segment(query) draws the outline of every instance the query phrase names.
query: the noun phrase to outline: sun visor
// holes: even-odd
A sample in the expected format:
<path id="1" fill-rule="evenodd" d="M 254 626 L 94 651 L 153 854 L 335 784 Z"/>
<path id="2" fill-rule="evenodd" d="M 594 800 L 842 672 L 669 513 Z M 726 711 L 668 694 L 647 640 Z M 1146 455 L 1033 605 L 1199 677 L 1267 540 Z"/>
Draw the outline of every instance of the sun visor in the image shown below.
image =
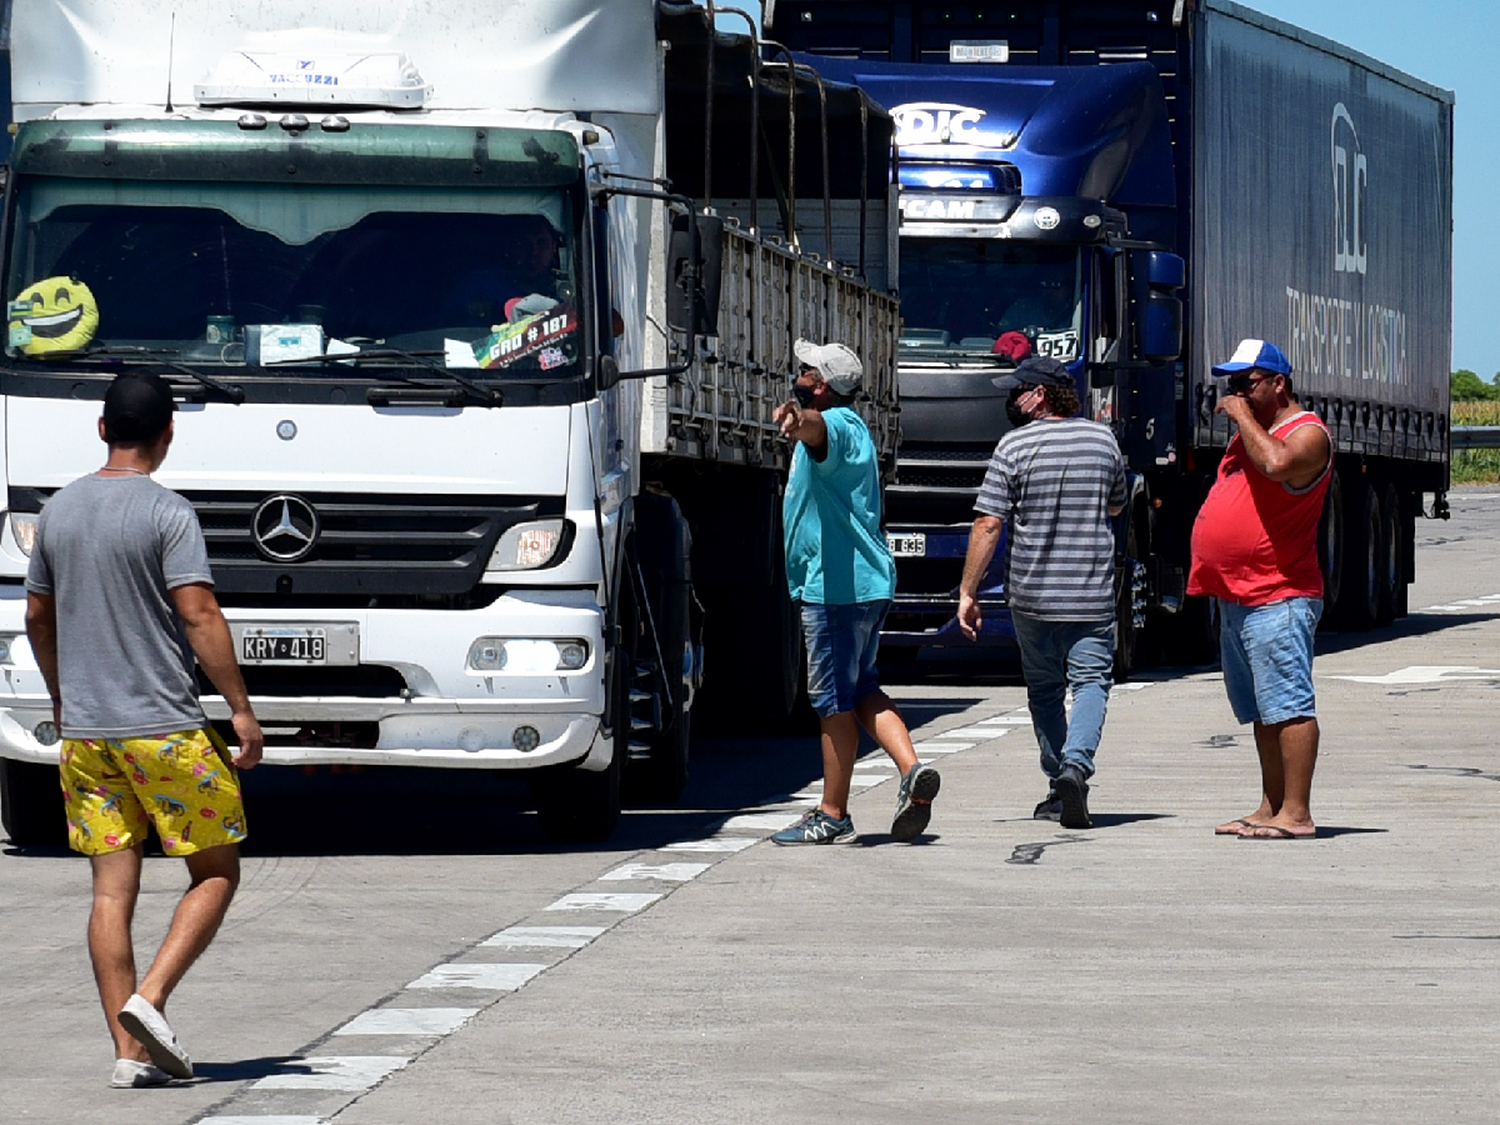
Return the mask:
<path id="1" fill-rule="evenodd" d="M 164 6 L 152 0 L 29 0 L 24 17 L 12 21 L 12 91 L 16 120 L 28 120 L 68 104 L 145 106 L 192 103 L 196 85 L 209 92 L 205 104 L 242 104 L 240 98 L 280 105 L 334 105 L 335 90 L 349 80 L 365 90 L 363 104 L 435 110 L 483 108 L 656 114 L 660 107 L 654 0 L 505 0 L 437 9 L 421 0 L 325 6 L 314 24 L 302 0 L 198 0 L 192 5 Z M 239 69 L 227 73 L 223 60 L 239 54 Z M 283 87 L 288 96 L 267 96 L 271 86 Z M 348 67 L 362 56 L 371 61 Z"/>

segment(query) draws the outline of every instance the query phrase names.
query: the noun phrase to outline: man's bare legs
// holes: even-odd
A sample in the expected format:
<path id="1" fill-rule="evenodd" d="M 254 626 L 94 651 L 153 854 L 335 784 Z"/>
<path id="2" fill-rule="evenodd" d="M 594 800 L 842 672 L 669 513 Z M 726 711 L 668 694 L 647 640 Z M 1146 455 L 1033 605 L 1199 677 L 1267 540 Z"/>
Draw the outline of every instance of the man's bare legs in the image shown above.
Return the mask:
<path id="1" fill-rule="evenodd" d="M 1257 828 L 1266 826 L 1304 836 L 1315 828 L 1310 811 L 1310 792 L 1319 744 L 1320 730 L 1315 717 L 1300 717 L 1277 724 L 1254 723 L 1254 730 L 1263 783 L 1263 798 L 1259 809 L 1239 821 L 1231 821 L 1215 829 L 1218 834 L 1245 835 L 1249 834 L 1272 835 L 1276 833 L 1256 833 Z"/>
<path id="2" fill-rule="evenodd" d="M 231 843 L 185 856 L 191 883 L 179 903 L 168 932 L 144 980 L 137 984 L 131 927 L 140 886 L 142 851 L 140 847 L 92 857 L 93 903 L 88 930 L 89 947 L 100 997 L 118 1057 L 147 1061 L 146 1050 L 119 1023 L 117 1015 L 132 993 L 138 992 L 161 1012 L 171 993 L 212 940 L 224 917 L 239 881 L 239 849 Z"/>
<path id="3" fill-rule="evenodd" d="M 840 818 L 846 816 L 854 765 L 857 756 L 860 727 L 864 729 L 891 758 L 903 776 L 917 763 L 917 757 L 904 721 L 895 705 L 883 691 L 877 690 L 858 701 L 853 712 L 842 712 L 820 720 L 820 728 L 824 774 L 824 785 L 821 809 L 830 816 Z"/>

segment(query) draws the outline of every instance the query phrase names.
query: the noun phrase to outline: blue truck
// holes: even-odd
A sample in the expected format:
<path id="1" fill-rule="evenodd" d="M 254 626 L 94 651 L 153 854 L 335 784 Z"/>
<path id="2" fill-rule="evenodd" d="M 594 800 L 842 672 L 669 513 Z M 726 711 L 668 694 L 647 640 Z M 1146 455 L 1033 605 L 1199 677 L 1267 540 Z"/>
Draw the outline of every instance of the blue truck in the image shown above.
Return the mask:
<path id="1" fill-rule="evenodd" d="M 1149 653 L 1189 662 L 1213 658 L 1217 626 L 1212 606 L 1185 594 L 1191 527 L 1231 433 L 1209 371 L 1245 337 L 1272 338 L 1290 354 L 1300 401 L 1327 421 L 1336 438 L 1336 472 L 1318 536 L 1331 624 L 1365 629 L 1403 614 L 1414 569 L 1414 518 L 1446 515 L 1451 304 L 1452 95 L 1342 46 L 1225 0 L 1017 0 L 1002 4 L 794 0 L 776 5 L 769 33 L 832 79 L 860 85 L 897 120 L 901 327 L 898 360 L 903 433 L 886 512 L 900 590 L 882 638 L 882 654 L 913 655 L 919 647 L 966 645 L 953 618 L 973 501 L 995 442 L 1008 428 L 1004 400 L 990 381 L 1024 354 L 1056 356 L 1074 372 L 1086 414 L 1112 425 L 1131 471 L 1131 502 L 1117 523 L 1118 674 Z M 982 587 L 986 646 L 1013 646 L 1001 550 Z"/>

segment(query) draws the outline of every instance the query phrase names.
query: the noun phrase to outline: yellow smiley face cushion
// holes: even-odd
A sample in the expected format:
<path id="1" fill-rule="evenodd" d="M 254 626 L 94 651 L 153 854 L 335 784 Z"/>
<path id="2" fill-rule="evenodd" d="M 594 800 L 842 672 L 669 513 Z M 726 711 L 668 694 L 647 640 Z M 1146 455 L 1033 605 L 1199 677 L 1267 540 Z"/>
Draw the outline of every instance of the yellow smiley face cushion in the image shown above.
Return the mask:
<path id="1" fill-rule="evenodd" d="M 87 285 L 75 278 L 60 276 L 45 279 L 27 287 L 8 305 L 9 345 L 31 356 L 77 350 L 85 346 L 93 337 L 98 324 L 99 312 L 93 295 Z"/>

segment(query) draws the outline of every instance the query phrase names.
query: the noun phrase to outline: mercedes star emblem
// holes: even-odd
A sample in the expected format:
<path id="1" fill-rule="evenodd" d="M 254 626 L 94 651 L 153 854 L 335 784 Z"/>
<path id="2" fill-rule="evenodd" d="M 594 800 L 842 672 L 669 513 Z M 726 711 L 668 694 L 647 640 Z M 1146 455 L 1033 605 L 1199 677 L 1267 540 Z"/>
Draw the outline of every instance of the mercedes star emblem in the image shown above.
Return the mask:
<path id="1" fill-rule="evenodd" d="M 262 555 L 273 562 L 288 563 L 300 561 L 311 552 L 318 539 L 320 524 L 316 511 L 308 501 L 296 495 L 278 494 L 267 499 L 258 506 L 252 518 L 252 534 L 255 544 Z"/>

